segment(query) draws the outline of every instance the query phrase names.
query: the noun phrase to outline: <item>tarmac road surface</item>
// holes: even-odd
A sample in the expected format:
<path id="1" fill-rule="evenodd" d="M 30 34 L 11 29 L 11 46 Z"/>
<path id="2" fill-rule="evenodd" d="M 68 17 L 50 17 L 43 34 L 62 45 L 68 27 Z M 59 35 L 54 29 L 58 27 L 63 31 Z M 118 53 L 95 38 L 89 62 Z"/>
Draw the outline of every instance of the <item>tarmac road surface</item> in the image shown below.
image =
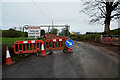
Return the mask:
<path id="1" fill-rule="evenodd" d="M 109 51 L 101 47 L 94 46 L 83 42 L 79 42 L 75 41 L 74 42 L 72 49 L 73 53 L 71 54 L 66 54 L 61 51 L 56 51 L 52 54 L 46 57 L 37 57 L 34 55 L 28 57 L 23 59 L 21 59 L 21 61 L 11 66 L 7 66 L 3 65 L 3 69 L 2 76 L 4 78 L 117 78 L 118 76 L 118 58 L 117 56 L 109 55 L 110 54 L 114 54 L 114 52 L 110 51 Z"/>

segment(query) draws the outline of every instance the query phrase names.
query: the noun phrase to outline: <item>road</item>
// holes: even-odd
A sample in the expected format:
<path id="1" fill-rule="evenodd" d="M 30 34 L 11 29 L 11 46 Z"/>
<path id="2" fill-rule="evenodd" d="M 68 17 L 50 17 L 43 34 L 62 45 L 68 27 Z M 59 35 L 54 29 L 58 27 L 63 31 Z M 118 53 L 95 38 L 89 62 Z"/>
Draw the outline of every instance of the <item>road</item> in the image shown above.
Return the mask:
<path id="1" fill-rule="evenodd" d="M 72 48 L 73 52 L 72 54 L 66 54 L 61 51 L 56 51 L 52 54 L 46 57 L 37 57 L 34 55 L 30 56 L 26 58 L 21 59 L 21 61 L 11 66 L 7 66 L 3 65 L 3 70 L 2 75 L 3 73 L 3 78 L 46 78 L 44 77 L 49 78 L 114 78 L 118 77 L 118 58 L 117 56 L 109 55 L 110 54 L 114 54 L 114 52 L 110 51 L 107 50 L 101 47 L 94 46 L 83 42 L 80 42 L 74 41 L 74 44 Z"/>

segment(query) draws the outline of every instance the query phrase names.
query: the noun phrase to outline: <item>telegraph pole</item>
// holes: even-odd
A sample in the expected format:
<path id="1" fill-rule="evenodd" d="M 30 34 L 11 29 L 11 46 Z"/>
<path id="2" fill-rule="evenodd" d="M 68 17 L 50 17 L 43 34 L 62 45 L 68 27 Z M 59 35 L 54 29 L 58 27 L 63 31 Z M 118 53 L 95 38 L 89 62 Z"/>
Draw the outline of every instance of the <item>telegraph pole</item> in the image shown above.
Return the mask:
<path id="1" fill-rule="evenodd" d="M 52 20 L 52 30 L 53 28 L 53 18 Z M 52 35 L 52 32 L 51 33 Z"/>
<path id="2" fill-rule="evenodd" d="M 52 29 L 53 27 L 53 18 L 52 20 Z"/>

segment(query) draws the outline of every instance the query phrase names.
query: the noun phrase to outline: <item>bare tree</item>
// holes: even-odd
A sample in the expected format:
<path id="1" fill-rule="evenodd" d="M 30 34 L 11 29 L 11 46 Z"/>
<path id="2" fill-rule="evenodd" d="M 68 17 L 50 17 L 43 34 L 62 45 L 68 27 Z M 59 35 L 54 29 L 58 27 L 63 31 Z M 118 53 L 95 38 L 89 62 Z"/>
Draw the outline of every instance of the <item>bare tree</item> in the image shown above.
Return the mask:
<path id="1" fill-rule="evenodd" d="M 84 3 L 84 7 L 82 11 L 88 15 L 89 15 L 90 19 L 90 23 L 94 23 L 97 22 L 102 24 L 103 25 L 104 24 L 105 25 L 104 30 L 104 32 L 109 32 L 110 30 L 110 24 L 111 20 L 116 20 L 120 18 L 120 1 L 118 0 L 98 0 L 92 1 L 92 0 L 88 2 L 86 2 Z"/>
<path id="2" fill-rule="evenodd" d="M 70 34 L 69 31 L 69 26 L 68 26 L 64 28 L 63 28 L 61 32 L 62 33 L 58 33 L 65 36 L 68 36 Z"/>

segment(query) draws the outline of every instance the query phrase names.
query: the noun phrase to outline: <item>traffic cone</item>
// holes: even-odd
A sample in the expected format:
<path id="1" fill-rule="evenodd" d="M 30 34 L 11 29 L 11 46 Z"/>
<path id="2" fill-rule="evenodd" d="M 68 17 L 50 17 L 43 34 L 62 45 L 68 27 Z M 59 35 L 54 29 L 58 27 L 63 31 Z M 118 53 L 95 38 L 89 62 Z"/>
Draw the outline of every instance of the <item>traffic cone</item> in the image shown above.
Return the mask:
<path id="1" fill-rule="evenodd" d="M 10 54 L 8 49 L 8 45 L 6 48 L 6 63 L 4 64 L 11 65 L 15 63 L 16 62 L 12 62 L 11 59 Z"/>
<path id="2" fill-rule="evenodd" d="M 44 44 L 42 43 L 41 51 L 41 55 L 39 56 L 46 56 L 44 48 Z"/>
<path id="3" fill-rule="evenodd" d="M 69 47 L 68 46 L 67 52 L 72 52 L 71 48 Z"/>

